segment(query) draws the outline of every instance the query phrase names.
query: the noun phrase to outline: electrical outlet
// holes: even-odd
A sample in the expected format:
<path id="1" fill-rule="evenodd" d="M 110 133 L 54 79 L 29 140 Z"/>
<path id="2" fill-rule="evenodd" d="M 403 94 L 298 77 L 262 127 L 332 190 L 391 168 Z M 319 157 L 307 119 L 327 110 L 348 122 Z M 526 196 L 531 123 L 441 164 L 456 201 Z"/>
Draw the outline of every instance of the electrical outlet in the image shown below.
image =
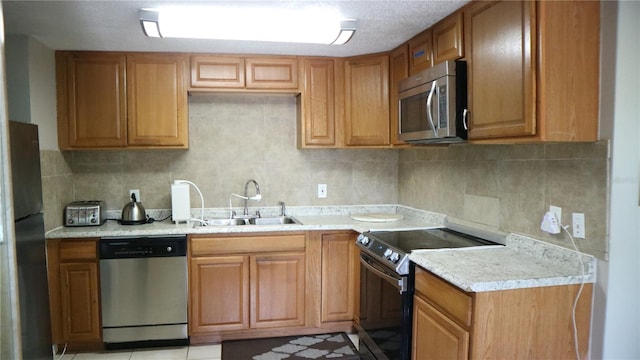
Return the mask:
<path id="1" fill-rule="evenodd" d="M 318 198 L 327 198 L 327 184 L 318 184 Z"/>
<path id="2" fill-rule="evenodd" d="M 553 213 L 555 213 L 558 224 L 561 225 L 562 223 L 562 209 L 563 208 L 551 205 L 549 207 L 549 211 Z"/>
<path id="3" fill-rule="evenodd" d="M 141 202 L 140 194 L 140 190 L 138 189 L 132 189 L 130 190 L 129 191 L 129 200 L 131 200 L 132 194 L 135 194 L 136 202 Z"/>
<path id="4" fill-rule="evenodd" d="M 584 213 L 573 213 L 572 216 L 573 232 L 573 236 L 576 238 L 585 239 L 585 220 Z"/>

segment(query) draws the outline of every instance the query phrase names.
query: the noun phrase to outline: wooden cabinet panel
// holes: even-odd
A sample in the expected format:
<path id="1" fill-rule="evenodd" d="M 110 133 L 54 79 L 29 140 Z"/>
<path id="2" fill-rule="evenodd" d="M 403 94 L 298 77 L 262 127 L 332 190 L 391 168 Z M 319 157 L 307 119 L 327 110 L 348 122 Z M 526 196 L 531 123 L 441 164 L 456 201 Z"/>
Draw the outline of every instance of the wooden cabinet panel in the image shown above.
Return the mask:
<path id="1" fill-rule="evenodd" d="M 406 143 L 398 139 L 399 129 L 399 119 L 398 86 L 399 82 L 409 76 L 409 60 L 408 45 L 402 45 L 390 53 L 390 74 L 389 95 L 390 99 L 389 103 L 390 113 L 390 143 L 393 145 L 397 145 L 406 144 Z"/>
<path id="2" fill-rule="evenodd" d="M 285 89 L 298 90 L 298 59 L 294 57 L 287 58 L 273 57 L 261 57 L 259 58 L 246 58 L 245 62 L 246 68 L 246 85 L 247 89 Z"/>
<path id="3" fill-rule="evenodd" d="M 356 259 L 355 236 L 353 232 L 347 232 L 343 233 L 328 233 L 322 235 L 322 249 L 321 292 L 322 296 L 321 303 L 321 322 L 336 321 L 354 320 L 355 293 L 357 287 L 355 279 L 355 273 Z"/>
<path id="4" fill-rule="evenodd" d="M 227 254 L 251 254 L 267 252 L 305 251 L 305 235 L 300 233 L 295 234 L 287 233 L 288 234 L 270 235 L 249 235 L 245 234 L 220 236 L 210 235 L 200 236 L 191 238 L 189 250 L 192 256 L 214 255 Z"/>
<path id="5" fill-rule="evenodd" d="M 463 35 L 463 13 L 459 11 L 447 17 L 436 24 L 432 28 L 433 41 L 434 65 L 448 60 L 455 60 L 464 56 Z"/>
<path id="6" fill-rule="evenodd" d="M 98 265 L 95 263 L 65 263 L 60 265 L 60 278 L 62 326 L 62 332 L 63 338 L 70 342 L 75 342 L 98 341 L 101 339 L 101 331 L 99 301 L 98 278 Z"/>
<path id="7" fill-rule="evenodd" d="M 538 34 L 540 47 L 539 51 L 538 98 L 539 136 L 545 141 L 598 141 L 599 108 L 600 36 L 600 1 L 538 1 L 537 5 L 538 15 Z"/>
<path id="8" fill-rule="evenodd" d="M 249 325 L 249 261 L 248 256 L 217 256 L 213 257 L 193 258 L 190 262 L 190 314 L 189 329 L 191 335 L 213 331 L 234 330 L 248 329 Z"/>
<path id="9" fill-rule="evenodd" d="M 472 298 L 467 294 L 436 276 L 428 272 L 417 269 L 415 277 L 415 283 L 416 291 L 430 300 L 449 315 L 462 324 L 470 327 L 471 321 Z"/>
<path id="10" fill-rule="evenodd" d="M 191 56 L 191 87 L 196 88 L 235 88 L 240 89 L 245 87 L 245 62 L 243 57 L 202 55 Z"/>
<path id="11" fill-rule="evenodd" d="M 59 145 L 60 149 L 102 147 L 121 147 L 126 145 L 126 125 L 125 56 L 121 54 L 79 53 L 57 52 L 56 56 L 57 88 L 57 102 Z"/>
<path id="12" fill-rule="evenodd" d="M 298 133 L 299 137 L 298 142 L 299 147 L 311 147 L 319 145 L 323 147 L 332 147 L 336 145 L 335 88 L 335 63 L 333 59 L 304 59 L 303 64 L 304 76 L 301 97 L 299 125 L 300 128 Z"/>
<path id="13" fill-rule="evenodd" d="M 387 55 L 376 55 L 348 59 L 345 63 L 345 143 L 348 146 L 384 146 L 389 144 L 389 59 Z"/>
<path id="14" fill-rule="evenodd" d="M 427 29 L 408 41 L 409 51 L 409 74 L 413 75 L 417 73 L 433 66 L 432 29 Z"/>
<path id="15" fill-rule="evenodd" d="M 98 258 L 97 253 L 97 244 L 95 240 L 79 240 L 81 239 L 73 240 L 69 239 L 64 241 L 60 243 L 59 248 L 59 257 L 60 261 L 89 260 L 95 260 Z"/>
<path id="16" fill-rule="evenodd" d="M 127 56 L 128 127 L 128 144 L 134 146 L 167 146 L 181 148 L 188 148 L 188 120 L 186 78 L 187 80 L 187 57 L 182 55 L 146 54 Z"/>
<path id="17" fill-rule="evenodd" d="M 414 336 L 412 350 L 412 359 L 416 360 L 467 359 L 469 352 L 469 332 L 455 323 L 419 297 L 417 295 L 414 299 L 414 309 L 413 328 L 412 332 Z"/>
<path id="18" fill-rule="evenodd" d="M 507 137 L 533 135 L 536 130 L 535 107 L 535 70 L 536 66 L 535 55 L 535 2 L 507 1 L 496 2 L 476 2 L 466 10 L 466 36 L 468 67 L 468 94 L 471 111 L 468 135 L 470 139 Z"/>
<path id="19" fill-rule="evenodd" d="M 294 326 L 304 326 L 305 302 L 305 255 L 301 253 L 289 253 L 285 254 L 270 254 L 251 256 L 251 277 L 251 300 L 252 308 L 250 324 L 252 328 L 264 328 Z"/>

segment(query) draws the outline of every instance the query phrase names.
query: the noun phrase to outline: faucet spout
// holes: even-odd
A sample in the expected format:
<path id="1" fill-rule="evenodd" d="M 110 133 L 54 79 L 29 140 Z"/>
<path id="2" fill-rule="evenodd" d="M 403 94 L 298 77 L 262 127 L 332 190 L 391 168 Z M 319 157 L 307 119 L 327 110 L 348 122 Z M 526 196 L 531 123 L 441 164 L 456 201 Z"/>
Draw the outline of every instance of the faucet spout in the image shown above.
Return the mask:
<path id="1" fill-rule="evenodd" d="M 243 215 L 248 215 L 248 200 L 252 200 L 259 201 L 262 199 L 258 183 L 255 180 L 251 179 L 246 182 L 244 190 L 244 206 Z M 248 188 L 251 183 L 253 183 L 255 187 L 256 193 L 254 196 L 250 197 L 248 195 Z"/>

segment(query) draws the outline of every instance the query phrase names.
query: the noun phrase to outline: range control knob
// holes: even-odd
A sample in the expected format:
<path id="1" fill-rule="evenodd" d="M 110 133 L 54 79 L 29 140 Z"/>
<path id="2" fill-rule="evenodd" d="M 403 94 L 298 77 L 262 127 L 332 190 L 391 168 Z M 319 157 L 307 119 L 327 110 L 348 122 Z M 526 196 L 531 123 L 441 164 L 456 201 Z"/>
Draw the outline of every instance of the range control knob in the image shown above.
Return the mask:
<path id="1" fill-rule="evenodd" d="M 384 257 L 388 259 L 389 259 L 393 252 L 391 249 L 386 249 L 384 253 L 383 254 Z"/>
<path id="2" fill-rule="evenodd" d="M 391 262 L 396 263 L 400 260 L 400 255 L 398 253 L 394 252 L 390 255 L 389 259 Z"/>
<path id="3" fill-rule="evenodd" d="M 365 246 L 366 246 L 370 243 L 370 239 L 366 236 L 364 234 L 360 234 L 357 239 L 358 242 Z"/>

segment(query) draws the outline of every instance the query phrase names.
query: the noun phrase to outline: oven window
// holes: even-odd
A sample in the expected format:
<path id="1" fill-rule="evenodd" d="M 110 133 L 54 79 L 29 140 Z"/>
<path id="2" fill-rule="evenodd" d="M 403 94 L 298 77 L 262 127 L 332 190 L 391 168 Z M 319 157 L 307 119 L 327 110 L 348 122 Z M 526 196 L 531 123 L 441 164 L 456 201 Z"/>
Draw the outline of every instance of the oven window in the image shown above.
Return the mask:
<path id="1" fill-rule="evenodd" d="M 365 332 L 361 336 L 361 346 L 366 344 L 365 352 L 371 352 L 364 358 L 378 359 L 403 360 L 408 359 L 410 351 L 410 332 L 411 320 L 406 308 L 411 305 L 407 301 L 411 299 L 408 291 L 403 294 L 394 286 L 384 279 L 365 267 L 361 265 L 360 296 L 360 312 L 359 316 L 361 332 Z"/>

